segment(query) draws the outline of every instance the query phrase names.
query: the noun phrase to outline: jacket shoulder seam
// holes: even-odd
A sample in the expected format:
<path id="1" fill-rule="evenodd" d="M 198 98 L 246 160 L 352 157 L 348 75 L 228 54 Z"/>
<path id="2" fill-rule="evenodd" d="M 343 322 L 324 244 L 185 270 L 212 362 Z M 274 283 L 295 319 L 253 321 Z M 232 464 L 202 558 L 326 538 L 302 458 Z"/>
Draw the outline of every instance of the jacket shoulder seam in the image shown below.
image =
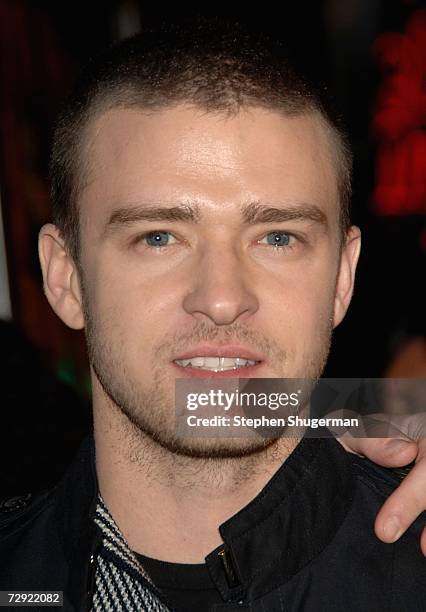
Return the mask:
<path id="1" fill-rule="evenodd" d="M 27 518 L 31 520 L 35 518 L 44 510 L 52 505 L 55 501 L 49 497 L 51 497 L 51 492 L 49 489 L 48 491 L 37 493 L 37 496 L 26 506 L 15 511 L 12 510 L 11 512 L 1 517 L 1 511 L 0 513 L 0 532 L 2 532 L 6 529 L 13 527 L 15 523 L 21 519 Z M 11 531 L 6 534 L 11 536 L 16 530 Z M 17 525 L 16 528 L 19 529 L 20 525 Z M 44 505 L 43 502 L 47 502 Z"/>

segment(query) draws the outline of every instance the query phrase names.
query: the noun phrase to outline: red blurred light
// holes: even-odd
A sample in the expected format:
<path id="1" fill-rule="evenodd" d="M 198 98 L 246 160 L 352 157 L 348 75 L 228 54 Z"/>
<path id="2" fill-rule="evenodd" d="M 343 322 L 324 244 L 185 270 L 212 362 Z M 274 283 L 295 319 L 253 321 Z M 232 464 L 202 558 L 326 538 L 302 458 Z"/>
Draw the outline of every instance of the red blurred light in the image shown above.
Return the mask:
<path id="1" fill-rule="evenodd" d="M 423 214 L 426 210 L 426 18 L 426 10 L 419 10 L 412 15 L 403 34 L 393 33 L 386 33 L 377 40 L 373 49 L 377 62 L 386 74 L 377 94 L 376 111 L 372 123 L 372 127 L 378 143 L 376 173 L 376 183 L 373 194 L 373 204 L 376 214 L 388 215 Z"/>

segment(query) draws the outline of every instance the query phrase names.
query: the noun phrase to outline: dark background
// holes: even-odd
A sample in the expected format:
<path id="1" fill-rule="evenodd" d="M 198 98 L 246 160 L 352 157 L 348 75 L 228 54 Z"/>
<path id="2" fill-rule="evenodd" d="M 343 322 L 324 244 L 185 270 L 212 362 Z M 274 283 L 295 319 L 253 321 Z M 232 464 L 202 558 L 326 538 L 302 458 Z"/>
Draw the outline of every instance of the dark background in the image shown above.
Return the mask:
<path id="1" fill-rule="evenodd" d="M 325 84 L 346 124 L 355 154 L 353 221 L 362 228 L 363 246 L 353 302 L 346 318 L 336 331 L 326 375 L 337 377 L 425 376 L 424 281 L 426 186 L 426 15 L 419 2 L 398 0 L 365 0 L 283 1 L 271 8 L 265 3 L 225 10 L 218 4 L 206 3 L 196 9 L 177 2 L 173 9 L 161 3 L 121 0 L 73 2 L 0 0 L 0 181 L 13 321 L 0 321 L 1 422 L 0 497 L 48 486 L 58 478 L 90 425 L 90 385 L 83 333 L 70 330 L 55 316 L 43 294 L 37 247 L 38 228 L 50 219 L 47 172 L 50 137 L 56 114 L 82 64 L 112 41 L 131 34 L 158 20 L 175 20 L 197 13 L 235 17 L 255 28 L 270 31 L 284 40 L 295 62 L 317 80 Z"/>

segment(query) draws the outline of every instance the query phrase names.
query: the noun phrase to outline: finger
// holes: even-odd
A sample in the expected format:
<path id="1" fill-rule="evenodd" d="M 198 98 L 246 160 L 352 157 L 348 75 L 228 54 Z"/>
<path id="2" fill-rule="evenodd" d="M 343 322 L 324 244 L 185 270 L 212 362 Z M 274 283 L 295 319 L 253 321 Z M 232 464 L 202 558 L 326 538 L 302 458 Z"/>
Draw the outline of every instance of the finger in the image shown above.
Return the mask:
<path id="1" fill-rule="evenodd" d="M 421 541 L 420 544 L 423 555 L 426 557 L 426 526 L 423 530 L 421 537 Z"/>
<path id="2" fill-rule="evenodd" d="M 372 461 L 385 467 L 400 467 L 409 464 L 416 458 L 418 451 L 418 446 L 416 442 L 402 438 L 353 438 L 349 437 L 338 438 L 346 450 L 368 457 Z"/>
<path id="3" fill-rule="evenodd" d="M 406 530 L 411 524 L 426 508 L 426 457 L 423 455 L 398 487 L 386 501 L 382 507 L 375 521 L 375 531 L 378 538 L 387 543 L 395 542 Z M 426 546 L 425 536 L 423 534 L 421 544 Z"/>

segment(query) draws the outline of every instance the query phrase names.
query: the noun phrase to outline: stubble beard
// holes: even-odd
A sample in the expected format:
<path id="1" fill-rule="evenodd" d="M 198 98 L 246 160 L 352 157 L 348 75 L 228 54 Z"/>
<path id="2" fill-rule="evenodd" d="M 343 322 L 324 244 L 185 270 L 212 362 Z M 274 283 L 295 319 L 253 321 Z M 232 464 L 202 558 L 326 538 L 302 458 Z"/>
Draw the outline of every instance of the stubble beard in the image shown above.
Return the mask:
<path id="1" fill-rule="evenodd" d="M 254 458 L 268 452 L 274 453 L 280 440 L 276 438 L 251 437 L 225 438 L 186 438 L 177 436 L 175 425 L 174 388 L 164 368 L 158 367 L 153 369 L 150 381 L 138 379 L 130 373 L 126 365 L 125 343 L 117 339 L 112 339 L 108 333 L 111 328 L 107 320 L 100 324 L 92 314 L 86 288 L 82 282 L 83 309 L 85 320 L 85 330 L 89 361 L 107 402 L 124 429 L 118 436 L 127 440 L 134 463 L 145 462 L 148 449 L 159 457 L 165 453 L 188 458 L 208 460 Z M 249 342 L 250 346 L 261 348 L 263 353 L 271 357 L 271 363 L 284 364 L 276 369 L 276 376 L 284 378 L 289 355 L 275 343 L 259 337 L 246 327 L 239 324 L 230 326 L 227 330 L 202 323 L 189 334 L 177 336 L 172 340 L 163 342 L 153 354 L 161 365 L 161 357 L 177 353 L 172 348 L 196 344 L 203 341 L 236 342 Z M 328 357 L 332 334 L 332 306 L 320 322 L 316 345 L 305 349 L 300 372 L 292 373 L 291 377 L 317 380 L 321 375 Z M 281 440 L 281 444 L 285 450 L 291 446 L 290 441 Z"/>

